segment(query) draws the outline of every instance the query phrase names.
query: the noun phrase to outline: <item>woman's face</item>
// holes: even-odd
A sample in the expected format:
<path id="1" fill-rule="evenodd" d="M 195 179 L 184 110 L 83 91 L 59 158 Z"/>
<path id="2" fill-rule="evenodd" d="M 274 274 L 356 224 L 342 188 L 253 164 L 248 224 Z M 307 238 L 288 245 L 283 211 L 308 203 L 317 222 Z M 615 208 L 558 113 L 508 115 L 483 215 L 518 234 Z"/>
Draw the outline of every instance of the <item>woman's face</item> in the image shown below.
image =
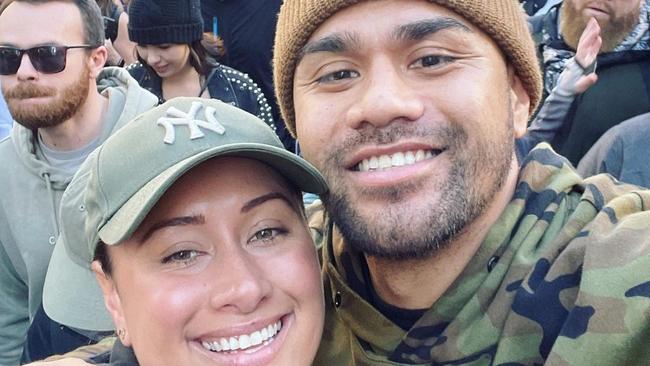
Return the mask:
<path id="1" fill-rule="evenodd" d="M 303 218 L 297 207 L 301 202 L 274 170 L 254 160 L 239 158 L 219 158 L 195 167 L 176 182 L 163 196 L 130 239 L 108 249 L 113 271 L 110 277 L 105 276 L 97 261 L 93 266 L 104 292 L 106 303 L 118 328 L 127 331 L 122 343 L 132 346 L 141 365 L 310 365 L 317 350 L 323 326 L 324 301 L 316 251 Z"/>
<path id="2" fill-rule="evenodd" d="M 137 44 L 137 53 L 161 78 L 166 78 L 175 75 L 187 67 L 192 67 L 189 63 L 190 49 L 188 45 L 184 44 L 173 44 L 147 45 Z"/>

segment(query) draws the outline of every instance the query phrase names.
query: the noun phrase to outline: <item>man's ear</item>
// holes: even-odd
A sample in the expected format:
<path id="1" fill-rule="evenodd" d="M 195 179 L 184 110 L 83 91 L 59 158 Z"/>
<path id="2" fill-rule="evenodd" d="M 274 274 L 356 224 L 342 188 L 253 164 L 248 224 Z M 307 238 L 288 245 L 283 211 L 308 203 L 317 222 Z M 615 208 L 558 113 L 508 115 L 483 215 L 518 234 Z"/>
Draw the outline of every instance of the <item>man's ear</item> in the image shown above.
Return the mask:
<path id="1" fill-rule="evenodd" d="M 104 272 L 99 261 L 96 260 L 91 263 L 91 268 L 101 288 L 104 298 L 105 305 L 113 319 L 117 332 L 123 334 L 120 338 L 121 342 L 127 347 L 131 345 L 129 334 L 126 324 L 120 298 L 114 280 Z"/>
<path id="2" fill-rule="evenodd" d="M 88 65 L 92 79 L 96 79 L 101 71 L 104 67 L 108 57 L 108 50 L 103 45 L 91 50 L 90 55 L 88 58 Z"/>
<path id="3" fill-rule="evenodd" d="M 508 75 L 510 87 L 510 102 L 513 114 L 513 130 L 516 138 L 521 138 L 526 132 L 528 126 L 530 105 L 530 98 L 520 79 L 515 72 L 513 68 L 509 65 L 508 70 Z"/>

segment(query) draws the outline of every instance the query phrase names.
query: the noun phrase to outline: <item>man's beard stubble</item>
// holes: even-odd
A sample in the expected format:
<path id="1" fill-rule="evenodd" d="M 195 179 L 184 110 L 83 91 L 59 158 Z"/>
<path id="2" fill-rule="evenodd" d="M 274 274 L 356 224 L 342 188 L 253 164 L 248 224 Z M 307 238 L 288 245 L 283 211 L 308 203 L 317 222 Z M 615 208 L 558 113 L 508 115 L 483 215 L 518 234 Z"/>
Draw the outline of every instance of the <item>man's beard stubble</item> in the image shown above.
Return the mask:
<path id="1" fill-rule="evenodd" d="M 606 25 L 600 22 L 602 43 L 600 53 L 611 52 L 617 47 L 634 28 L 639 21 L 640 9 L 638 9 L 632 13 L 627 14 L 622 17 L 610 18 Z M 576 50 L 581 36 L 588 23 L 589 19 L 584 19 L 583 15 L 580 13 L 581 9 L 577 9 L 570 1 L 565 1 L 560 8 L 560 28 L 562 37 L 567 45 Z M 605 7 L 609 6 L 605 1 L 601 5 Z"/>
<path id="2" fill-rule="evenodd" d="M 62 88 L 57 91 L 56 88 L 40 86 L 31 82 L 24 82 L 11 89 L 3 90 L 5 99 L 9 110 L 13 118 L 20 124 L 29 129 L 35 130 L 41 128 L 45 128 L 57 126 L 74 116 L 84 104 L 88 96 L 89 88 L 90 70 L 85 66 L 79 76 L 73 83 Z M 37 97 L 51 97 L 55 96 L 53 100 L 48 103 L 29 107 L 21 106 L 19 102 L 23 99 Z"/>
<path id="3" fill-rule="evenodd" d="M 330 186 L 330 191 L 322 198 L 327 211 L 348 244 L 367 255 L 394 260 L 419 259 L 433 255 L 460 234 L 471 223 L 484 212 L 504 183 L 511 165 L 513 152 L 513 133 L 510 120 L 505 143 L 485 143 L 470 151 L 467 133 L 460 127 L 451 125 L 432 131 L 415 130 L 401 125 L 387 127 L 382 130 L 362 131 L 358 137 L 347 141 L 333 149 L 322 170 Z M 444 141 L 447 147 L 445 153 L 450 157 L 451 168 L 445 181 L 435 180 L 439 201 L 428 205 L 425 210 L 414 210 L 404 206 L 403 200 L 416 192 L 432 192 L 424 186 L 432 181 L 416 182 L 386 189 L 362 191 L 360 197 L 381 197 L 386 204 L 384 209 L 367 218 L 357 208 L 365 202 L 351 202 L 351 190 L 331 167 L 341 167 L 342 156 L 348 151 L 361 143 L 373 142 L 378 144 L 396 141 L 406 136 L 413 136 Z M 484 182 L 491 182 L 492 186 L 483 188 Z"/>

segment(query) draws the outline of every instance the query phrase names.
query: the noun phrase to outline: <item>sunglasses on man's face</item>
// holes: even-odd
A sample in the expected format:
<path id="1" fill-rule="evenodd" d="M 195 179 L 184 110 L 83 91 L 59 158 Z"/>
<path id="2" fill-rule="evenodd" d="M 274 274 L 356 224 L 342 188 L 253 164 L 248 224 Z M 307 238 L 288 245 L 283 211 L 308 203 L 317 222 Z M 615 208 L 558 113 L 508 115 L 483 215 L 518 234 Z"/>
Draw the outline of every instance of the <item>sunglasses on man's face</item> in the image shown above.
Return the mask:
<path id="1" fill-rule="evenodd" d="M 0 46 L 0 75 L 12 75 L 17 72 L 22 62 L 23 54 L 27 54 L 35 70 L 42 73 L 57 73 L 64 70 L 66 65 L 66 57 L 68 49 L 89 49 L 99 47 L 90 45 L 68 46 L 58 46 L 51 45 L 47 46 L 40 46 L 27 49 L 21 49 L 12 47 Z"/>

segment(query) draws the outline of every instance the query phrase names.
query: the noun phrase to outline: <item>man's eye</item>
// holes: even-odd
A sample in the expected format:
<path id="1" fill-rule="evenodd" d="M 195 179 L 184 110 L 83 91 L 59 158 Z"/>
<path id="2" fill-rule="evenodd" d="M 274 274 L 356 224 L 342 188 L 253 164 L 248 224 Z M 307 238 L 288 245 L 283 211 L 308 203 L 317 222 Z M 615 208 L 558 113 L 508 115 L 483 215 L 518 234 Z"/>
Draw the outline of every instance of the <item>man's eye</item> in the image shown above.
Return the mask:
<path id="1" fill-rule="evenodd" d="M 199 252 L 195 250 L 180 250 L 162 259 L 162 263 L 166 264 L 167 263 L 178 263 L 185 264 L 189 263 L 194 260 L 199 256 Z"/>
<path id="2" fill-rule="evenodd" d="M 321 83 L 334 82 L 346 79 L 354 78 L 359 77 L 359 73 L 355 71 L 349 70 L 339 70 L 320 77 L 317 81 Z"/>
<path id="3" fill-rule="evenodd" d="M 415 67 L 432 68 L 430 67 L 440 66 L 451 62 L 455 59 L 448 56 L 431 55 L 420 58 L 412 64 Z"/>

